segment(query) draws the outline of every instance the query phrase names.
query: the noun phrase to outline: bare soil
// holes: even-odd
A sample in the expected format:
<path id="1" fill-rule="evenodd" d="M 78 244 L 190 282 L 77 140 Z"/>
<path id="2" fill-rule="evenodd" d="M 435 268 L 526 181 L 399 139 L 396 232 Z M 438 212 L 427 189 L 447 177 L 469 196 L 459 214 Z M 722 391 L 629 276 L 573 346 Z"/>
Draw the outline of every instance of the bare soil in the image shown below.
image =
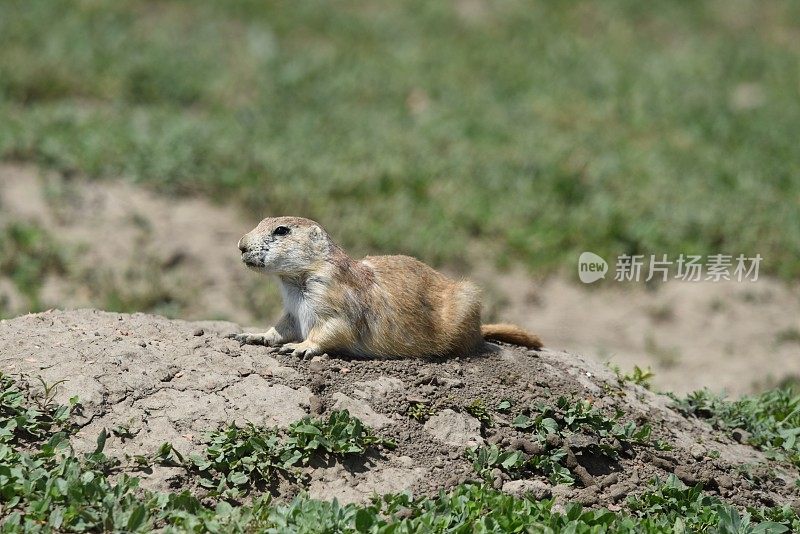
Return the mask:
<path id="1" fill-rule="evenodd" d="M 435 492 L 476 477 L 464 453 L 467 446 L 490 443 L 519 448 L 526 437 L 509 424 L 513 416 L 537 402 L 553 403 L 559 395 L 588 400 L 609 415 L 621 409 L 624 420 L 653 426 L 653 437 L 671 444 L 672 450 L 660 451 L 649 445 L 634 445 L 615 460 L 595 455 L 580 436 L 562 444 L 576 459 L 575 471 L 582 473 L 575 487 L 553 486 L 539 475 L 522 482 L 496 477 L 493 483 L 509 492 L 535 490 L 539 496 L 554 495 L 560 500 L 577 500 L 589 506 L 620 507 L 626 496 L 640 492 L 650 479 L 675 474 L 689 484 L 701 483 L 707 491 L 737 505 L 783 505 L 797 501 L 797 469 L 768 460 L 762 453 L 670 408 L 670 399 L 636 386 L 621 384 L 606 365 L 559 350 L 532 351 L 505 345 L 479 356 L 446 359 L 360 360 L 329 355 L 306 361 L 279 354 L 266 347 L 242 346 L 224 336 L 242 329 L 232 322 L 190 322 L 143 314 L 120 314 L 89 310 L 53 311 L 0 321 L 0 368 L 11 375 L 40 376 L 48 383 L 64 380 L 57 395 L 61 402 L 76 394 L 81 400 L 80 431 L 72 443 L 78 452 L 92 450 L 100 430 L 126 425 L 135 436 L 126 440 L 110 435 L 106 452 L 118 456 L 153 453 L 164 442 L 171 442 L 182 453 L 201 451 L 203 432 L 231 422 L 283 426 L 308 414 L 323 415 L 344 407 L 399 445 L 395 450 L 384 450 L 341 464 L 317 465 L 308 470 L 308 492 L 314 497 L 364 502 L 373 494 L 409 489 L 417 494 Z M 163 489 L 186 485 L 181 469 L 157 467 L 150 473 L 141 473 L 145 486 Z M 494 422 L 484 426 L 465 409 L 477 399 L 486 406 Z M 408 416 L 408 409 L 415 402 L 426 402 L 435 415 L 423 423 Z M 292 496 L 303 488 L 288 485 L 277 490 L 280 498 Z M 502 399 L 512 401 L 509 414 L 494 409 Z"/>
<path id="2" fill-rule="evenodd" d="M 241 267 L 235 242 L 260 219 L 260 213 L 245 218 L 235 208 L 217 205 L 204 199 L 160 195 L 126 181 L 93 181 L 40 172 L 33 166 L 2 164 L 0 168 L 0 230 L 13 223 L 35 224 L 45 229 L 66 258 L 67 271 L 49 273 L 41 283 L 41 306 L 68 309 L 91 307 L 121 311 L 148 311 L 189 319 L 219 318 L 250 325 L 267 325 L 278 311 L 279 299 L 273 283 Z M 649 286 L 607 283 L 598 287 L 579 284 L 573 273 L 540 280 L 521 270 L 499 271 L 485 258 L 476 257 L 471 277 L 484 286 L 487 318 L 518 323 L 541 335 L 549 347 L 570 350 L 618 365 L 627 372 L 635 365 L 655 371 L 654 386 L 661 391 L 686 392 L 704 387 L 738 396 L 800 378 L 800 288 L 762 275 L 757 283 L 668 283 Z M 30 311 L 30 305 L 12 281 L 0 273 L 0 316 L 10 317 Z"/>

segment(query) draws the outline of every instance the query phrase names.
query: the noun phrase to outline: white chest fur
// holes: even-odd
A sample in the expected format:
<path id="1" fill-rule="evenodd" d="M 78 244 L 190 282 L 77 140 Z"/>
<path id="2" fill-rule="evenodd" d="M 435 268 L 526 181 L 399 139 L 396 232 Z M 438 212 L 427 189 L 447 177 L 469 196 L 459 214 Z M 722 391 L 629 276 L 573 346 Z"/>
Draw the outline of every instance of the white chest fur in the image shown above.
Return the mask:
<path id="1" fill-rule="evenodd" d="M 280 287 L 285 311 L 296 319 L 303 339 L 305 340 L 316 321 L 316 315 L 308 298 L 298 286 L 281 282 Z"/>

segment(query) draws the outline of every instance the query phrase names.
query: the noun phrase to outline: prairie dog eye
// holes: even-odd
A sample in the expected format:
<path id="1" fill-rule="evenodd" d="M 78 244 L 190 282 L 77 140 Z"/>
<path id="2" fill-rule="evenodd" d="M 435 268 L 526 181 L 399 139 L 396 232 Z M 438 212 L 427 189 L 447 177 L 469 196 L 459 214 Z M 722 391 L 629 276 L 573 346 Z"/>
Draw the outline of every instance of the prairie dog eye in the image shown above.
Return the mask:
<path id="1" fill-rule="evenodd" d="M 290 229 L 288 227 L 284 226 L 279 226 L 273 231 L 273 235 L 281 236 L 286 235 L 290 233 Z"/>

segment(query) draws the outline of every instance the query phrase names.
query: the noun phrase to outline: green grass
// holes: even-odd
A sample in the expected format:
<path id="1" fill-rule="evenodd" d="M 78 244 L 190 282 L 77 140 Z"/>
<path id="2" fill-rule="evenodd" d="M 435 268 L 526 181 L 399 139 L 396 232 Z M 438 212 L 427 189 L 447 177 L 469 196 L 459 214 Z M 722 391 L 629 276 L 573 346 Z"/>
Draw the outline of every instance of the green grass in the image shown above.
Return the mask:
<path id="1" fill-rule="evenodd" d="M 541 452 L 529 455 L 519 450 L 502 450 L 495 445 L 481 447 L 467 450 L 467 456 L 472 461 L 475 471 L 485 479 L 489 479 L 493 469 L 498 468 L 515 478 L 526 478 L 533 473 L 545 476 L 554 484 L 575 484 L 575 476 L 566 463 L 568 454 L 563 442 L 573 435 L 580 434 L 589 437 L 587 451 L 615 460 L 634 445 L 641 445 L 665 448 L 665 443 L 650 440 L 652 429 L 648 424 L 638 427 L 634 422 L 622 423 L 621 418 L 624 414 L 618 410 L 611 418 L 594 407 L 586 400 L 559 397 L 553 405 L 540 405 L 529 411 L 516 416 L 511 425 L 518 430 L 529 434 L 540 444 Z"/>
<path id="2" fill-rule="evenodd" d="M 419 422 L 424 422 L 437 413 L 436 410 L 424 402 L 412 402 L 408 407 L 406 413 L 409 417 Z"/>
<path id="3" fill-rule="evenodd" d="M 648 368 L 644 370 L 637 365 L 634 365 L 633 371 L 626 373 L 623 372 L 620 366 L 608 363 L 608 365 L 615 374 L 620 385 L 627 383 L 632 383 L 643 387 L 648 390 L 651 389 L 652 385 L 649 381 L 656 375 Z"/>
<path id="4" fill-rule="evenodd" d="M 207 438 L 207 447 L 203 455 L 192 456 L 187 466 L 198 478 L 200 486 L 210 490 L 210 494 L 228 499 L 237 499 L 255 489 L 274 487 L 279 477 L 297 480 L 301 478 L 299 468 L 308 464 L 313 455 L 322 453 L 338 458 L 348 455 L 362 454 L 378 445 L 393 447 L 393 443 L 375 435 L 358 420 L 346 411 L 334 411 L 325 421 L 305 418 L 291 425 L 285 433 L 273 428 L 265 429 L 250 424 L 243 428 L 232 425 L 218 431 L 211 432 Z"/>
<path id="5" fill-rule="evenodd" d="M 712 393 L 707 390 L 701 390 L 690 394 L 683 398 L 672 395 L 677 408 L 686 414 L 708 419 L 715 427 L 729 431 L 740 429 L 747 432 L 745 442 L 764 451 L 768 457 L 791 462 L 800 468 L 800 393 L 792 388 L 769 390 L 757 396 L 747 396 L 737 400 L 730 400 Z"/>
<path id="6" fill-rule="evenodd" d="M 464 407 L 464 411 L 471 415 L 479 421 L 483 427 L 491 427 L 493 423 L 492 417 L 483 400 L 479 398 L 474 400 L 466 406 Z"/>
<path id="7" fill-rule="evenodd" d="M 133 263 L 117 276 L 102 265 L 82 265 L 74 259 L 81 254 L 81 247 L 66 245 L 58 240 L 53 229 L 48 229 L 37 223 L 18 221 L 0 227 L 0 276 L 7 276 L 24 301 L 12 310 L 8 302 L 0 300 L 0 317 L 26 311 L 40 311 L 53 304 L 42 300 L 42 289 L 49 276 L 55 276 L 69 281 L 73 284 L 81 286 L 94 302 L 102 309 L 131 313 L 142 310 L 174 316 L 184 312 L 197 289 L 184 281 L 177 282 L 174 275 L 165 272 L 163 263 L 148 254 L 140 254 Z"/>
<path id="8" fill-rule="evenodd" d="M 437 496 L 414 499 L 404 493 L 376 497 L 370 505 L 344 505 L 311 499 L 303 494 L 288 503 L 273 502 L 268 494 L 255 495 L 249 504 L 230 502 L 217 493 L 200 498 L 187 490 L 179 493 L 152 492 L 139 487 L 139 479 L 119 472 L 120 461 L 103 453 L 107 434 L 102 431 L 93 452 L 77 456 L 69 445 L 69 437 L 75 429 L 69 421 L 76 399 L 67 407 L 52 402 L 53 386 L 37 393 L 0 374 L 0 531 L 5 532 L 70 532 L 103 531 L 149 532 L 155 529 L 168 532 L 238 532 L 363 533 L 569 532 L 584 533 L 619 532 L 671 533 L 684 531 L 726 533 L 781 533 L 800 528 L 800 518 L 789 509 L 779 508 L 741 511 L 703 493 L 699 487 L 689 488 L 673 477 L 665 481 L 656 480 L 642 494 L 629 500 L 627 511 L 586 510 L 574 504 L 561 511 L 555 510 L 552 501 L 512 497 L 482 485 L 463 485 Z M 290 426 L 281 443 L 301 456 L 317 452 L 358 454 L 378 440 L 355 419 L 341 411 L 323 422 L 306 418 Z M 260 437 L 275 437 L 274 432 L 247 427 L 232 434 L 226 430 L 211 434 L 206 459 L 225 465 L 226 476 L 264 462 L 263 451 L 275 451 L 279 440 L 270 446 Z M 184 461 L 169 445 L 154 454 L 152 459 Z M 252 479 L 253 470 L 243 476 Z"/>
<path id="9" fill-rule="evenodd" d="M 64 250 L 46 230 L 38 225 L 21 222 L 15 222 L 0 228 L 0 275 L 8 276 L 24 298 L 31 309 L 40 309 L 42 305 L 39 294 L 42 284 L 48 275 L 63 275 L 67 270 L 66 254 Z M 0 301 L 0 317 L 3 311 L 3 303 Z"/>
<path id="10" fill-rule="evenodd" d="M 800 155 L 795 146 L 800 133 L 800 42 L 797 38 L 800 7 L 795 3 L 669 1 L 652 6 L 631 0 L 600 2 L 357 2 L 172 2 L 33 0 L 0 4 L 0 159 L 30 161 L 67 173 L 103 177 L 123 176 L 162 190 L 205 195 L 240 203 L 254 222 L 265 214 L 294 214 L 317 218 L 354 253 L 389 251 L 411 253 L 432 262 L 458 266 L 480 246 L 503 265 L 515 260 L 542 270 L 571 265 L 585 248 L 608 257 L 621 253 L 762 253 L 766 270 L 789 278 L 800 274 Z"/>

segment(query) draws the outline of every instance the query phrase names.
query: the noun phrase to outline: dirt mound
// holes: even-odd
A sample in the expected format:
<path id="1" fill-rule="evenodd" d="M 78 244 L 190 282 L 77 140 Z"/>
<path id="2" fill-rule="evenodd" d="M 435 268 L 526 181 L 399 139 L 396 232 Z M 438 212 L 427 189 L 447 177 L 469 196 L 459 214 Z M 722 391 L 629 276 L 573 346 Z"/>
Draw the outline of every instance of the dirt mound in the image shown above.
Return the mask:
<path id="1" fill-rule="evenodd" d="M 204 199 L 161 195 L 126 180 L 95 181 L 40 171 L 34 166 L 0 164 L 0 318 L 55 307 L 63 309 L 93 307 L 123 311 L 144 311 L 189 319 L 216 318 L 247 324 L 259 324 L 280 312 L 280 299 L 274 284 L 242 267 L 235 242 L 265 214 L 242 214 L 233 206 L 221 206 Z M 717 282 L 682 283 L 674 281 L 647 288 L 611 282 L 604 287 L 585 286 L 560 276 L 538 281 L 521 269 L 499 272 L 483 249 L 476 256 L 469 275 L 484 288 L 486 320 L 517 323 L 543 336 L 546 343 L 617 364 L 627 372 L 637 365 L 654 369 L 653 386 L 667 391 L 688 392 L 705 386 L 739 395 L 800 377 L 800 287 L 762 277 L 757 283 Z"/>
<path id="2" fill-rule="evenodd" d="M 127 440 L 109 435 L 105 451 L 118 456 L 153 453 L 163 442 L 171 442 L 182 454 L 201 451 L 203 433 L 231 422 L 284 427 L 308 414 L 321 415 L 345 408 L 386 437 L 396 440 L 397 448 L 374 453 L 353 462 L 315 465 L 308 470 L 307 490 L 314 497 L 364 502 L 373 494 L 409 489 L 416 494 L 433 492 L 478 477 L 465 452 L 468 447 L 482 446 L 535 453 L 543 446 L 524 431 L 526 421 L 545 405 L 555 406 L 557 398 L 591 402 L 595 415 L 621 413 L 618 422 L 653 427 L 648 439 L 615 446 L 619 454 L 598 454 L 609 441 L 580 431 L 546 445 L 564 452 L 562 464 L 575 478 L 574 486 L 554 485 L 545 477 L 529 473 L 517 481 L 497 467 L 488 473 L 496 486 L 510 492 L 528 491 L 591 505 L 616 506 L 655 476 L 663 478 L 672 473 L 691 485 L 697 483 L 728 501 L 739 505 L 784 504 L 796 500 L 796 470 L 766 459 L 759 451 L 738 443 L 699 420 L 685 418 L 670 407 L 670 399 L 632 385 L 620 384 L 616 376 L 602 365 L 570 353 L 545 350 L 536 352 L 505 346 L 481 356 L 436 360 L 426 359 L 375 361 L 325 356 L 306 361 L 280 355 L 264 347 L 241 346 L 224 336 L 241 330 L 236 324 L 225 322 L 185 322 L 144 314 L 125 315 L 91 310 L 69 312 L 51 311 L 0 322 L 0 365 L 5 373 L 41 377 L 47 384 L 63 380 L 58 394 L 63 402 L 75 394 L 81 399 L 80 431 L 72 442 L 77 451 L 90 451 L 102 429 L 127 428 Z M 145 486 L 160 488 L 182 484 L 180 468 L 157 467 L 142 479 Z M 282 488 L 284 498 L 298 492 L 301 487 Z"/>

